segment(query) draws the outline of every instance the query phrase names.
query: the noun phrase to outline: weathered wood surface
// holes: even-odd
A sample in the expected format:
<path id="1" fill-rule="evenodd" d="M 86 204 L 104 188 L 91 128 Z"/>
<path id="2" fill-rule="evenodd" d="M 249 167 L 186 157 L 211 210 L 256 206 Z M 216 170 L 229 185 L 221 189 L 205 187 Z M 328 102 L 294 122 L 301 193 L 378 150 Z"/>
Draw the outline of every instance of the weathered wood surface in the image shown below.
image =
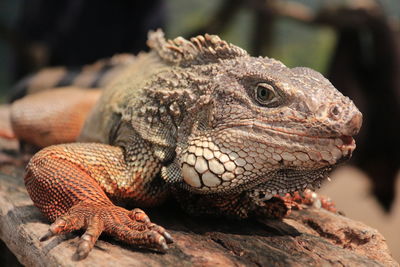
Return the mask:
<path id="1" fill-rule="evenodd" d="M 313 208 L 294 212 L 287 218 L 282 221 L 266 220 L 259 222 L 249 220 L 240 222 L 217 219 L 207 219 L 191 218 L 172 205 L 149 211 L 150 217 L 157 223 L 166 227 L 175 239 L 168 252 L 164 254 L 139 249 L 123 244 L 108 237 L 102 237 L 86 260 L 77 261 L 74 255 L 75 247 L 78 241 L 78 234 L 72 234 L 41 243 L 37 240 L 47 231 L 48 222 L 33 205 L 25 189 L 22 179 L 23 170 L 10 165 L 0 167 L 0 237 L 17 257 L 20 262 L 27 266 L 332 266 L 399 266 L 392 258 L 383 237 L 375 230 L 363 224 L 326 211 Z"/>

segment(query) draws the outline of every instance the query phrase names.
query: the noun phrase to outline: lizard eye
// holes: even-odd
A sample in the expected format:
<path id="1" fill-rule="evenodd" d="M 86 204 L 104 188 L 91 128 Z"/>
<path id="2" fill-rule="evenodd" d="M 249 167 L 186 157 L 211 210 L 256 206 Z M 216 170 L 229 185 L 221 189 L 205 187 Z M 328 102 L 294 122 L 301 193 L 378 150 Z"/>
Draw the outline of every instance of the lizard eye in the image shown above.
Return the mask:
<path id="1" fill-rule="evenodd" d="M 276 100 L 276 94 L 274 88 L 270 85 L 266 83 L 259 83 L 255 88 L 255 98 L 259 104 L 263 105 L 267 105 L 273 102 L 276 102 L 273 100 Z"/>

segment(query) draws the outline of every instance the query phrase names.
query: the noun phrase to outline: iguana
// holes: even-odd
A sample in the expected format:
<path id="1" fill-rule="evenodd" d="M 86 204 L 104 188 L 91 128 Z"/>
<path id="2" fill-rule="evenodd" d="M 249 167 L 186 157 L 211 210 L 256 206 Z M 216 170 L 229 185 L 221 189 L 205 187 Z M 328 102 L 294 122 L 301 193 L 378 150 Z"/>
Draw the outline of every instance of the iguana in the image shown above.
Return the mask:
<path id="1" fill-rule="evenodd" d="M 157 206 L 170 197 L 175 198 L 186 211 L 197 216 L 224 216 L 238 218 L 254 216 L 283 217 L 287 211 L 286 203 L 292 193 L 317 186 L 325 179 L 334 166 L 349 159 L 355 147 L 353 136 L 358 133 L 362 122 L 362 115 L 350 99 L 344 96 L 318 72 L 304 67 L 289 68 L 277 60 L 264 57 L 252 57 L 244 50 L 213 35 L 198 36 L 189 40 L 179 37 L 173 40 L 166 40 L 161 30 L 149 34 L 148 44 L 152 51 L 130 57 L 108 81 L 105 90 L 95 91 L 66 88 L 35 93 L 14 102 L 11 107 L 11 120 L 15 136 L 39 146 L 47 146 L 32 157 L 26 168 L 25 185 L 34 204 L 52 223 L 47 234 L 42 237 L 42 242 L 55 235 L 85 228 L 77 248 L 77 255 L 82 258 L 86 257 L 102 232 L 130 244 L 165 251 L 173 240 L 170 234 L 162 227 L 152 223 L 144 212 L 137 208 L 130 211 L 113 203 L 127 202 L 137 207 Z M 48 145 L 73 141 L 78 143 Z M 73 85 L 77 78 L 69 78 Z"/>

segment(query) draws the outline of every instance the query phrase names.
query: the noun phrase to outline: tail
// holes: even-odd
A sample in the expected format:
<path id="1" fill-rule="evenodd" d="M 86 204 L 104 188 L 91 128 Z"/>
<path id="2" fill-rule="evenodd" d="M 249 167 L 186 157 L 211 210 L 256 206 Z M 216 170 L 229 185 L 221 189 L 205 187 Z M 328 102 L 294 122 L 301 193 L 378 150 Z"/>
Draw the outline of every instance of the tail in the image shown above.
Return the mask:
<path id="1" fill-rule="evenodd" d="M 13 102 L 18 99 L 26 95 L 36 93 L 42 91 L 60 87 L 71 86 L 83 88 L 102 88 L 108 85 L 116 75 L 117 75 L 123 70 L 125 66 L 133 62 L 136 57 L 130 54 L 119 54 L 109 58 L 100 60 L 92 64 L 81 67 L 68 69 L 64 67 L 58 67 L 46 68 L 23 79 L 14 86 L 12 90 L 12 94 L 9 99 L 9 102 Z"/>
<path id="2" fill-rule="evenodd" d="M 12 128 L 10 118 L 10 114 L 11 108 L 10 110 L 10 105 L 7 105 L 3 104 L 5 105 L 0 105 L 0 138 L 11 139 L 15 139 L 16 137 Z"/>

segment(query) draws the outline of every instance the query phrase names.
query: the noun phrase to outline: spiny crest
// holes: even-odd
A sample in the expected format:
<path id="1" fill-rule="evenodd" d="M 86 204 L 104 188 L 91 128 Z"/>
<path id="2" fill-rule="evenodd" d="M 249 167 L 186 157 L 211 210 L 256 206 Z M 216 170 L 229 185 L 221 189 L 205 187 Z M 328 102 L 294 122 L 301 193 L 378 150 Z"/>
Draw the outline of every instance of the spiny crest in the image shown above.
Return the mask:
<path id="1" fill-rule="evenodd" d="M 244 50 L 234 45 L 230 44 L 225 41 L 221 40 L 218 36 L 206 34 L 204 36 L 200 35 L 187 40 L 182 37 L 178 37 L 173 40 L 166 40 L 162 30 L 158 30 L 154 32 L 149 32 L 148 40 L 147 43 L 150 48 L 157 52 L 162 59 L 168 62 L 181 65 L 198 64 L 202 64 L 216 62 L 220 59 L 232 59 L 232 58 L 248 56 L 248 53 Z"/>

